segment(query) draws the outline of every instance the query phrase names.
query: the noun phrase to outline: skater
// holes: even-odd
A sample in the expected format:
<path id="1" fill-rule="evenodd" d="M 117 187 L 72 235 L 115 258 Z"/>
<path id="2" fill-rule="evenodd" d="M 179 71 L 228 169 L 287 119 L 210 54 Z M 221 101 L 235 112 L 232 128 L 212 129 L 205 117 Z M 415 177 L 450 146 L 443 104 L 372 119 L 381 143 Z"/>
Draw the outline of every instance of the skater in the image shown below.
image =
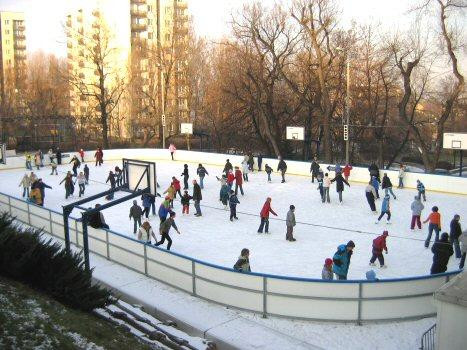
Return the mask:
<path id="1" fill-rule="evenodd" d="M 176 190 L 173 184 L 173 182 L 167 189 L 167 190 L 163 192 L 163 194 L 167 194 L 166 198 L 168 198 L 170 202 L 170 208 L 173 208 L 173 204 L 176 193 Z M 150 204 L 149 205 L 150 207 Z"/>
<path id="2" fill-rule="evenodd" d="M 153 238 L 156 243 L 157 239 L 155 235 L 149 222 L 145 221 L 142 225 L 140 225 L 138 232 L 138 237 L 137 235 L 138 240 L 141 240 L 146 242 L 146 244 L 151 244 L 151 237 Z"/>
<path id="3" fill-rule="evenodd" d="M 265 233 L 269 233 L 269 213 L 271 213 L 275 216 L 278 216 L 277 215 L 271 207 L 271 202 L 272 198 L 268 197 L 265 202 L 260 213 L 261 221 L 260 225 L 258 229 L 258 233 L 263 233 L 263 228 L 265 229 Z"/>
<path id="4" fill-rule="evenodd" d="M 189 215 L 189 210 L 190 200 L 194 198 L 193 197 L 189 195 L 187 189 L 186 191 L 185 189 L 184 194 L 181 198 L 182 210 L 182 215 L 185 214 Z"/>
<path id="5" fill-rule="evenodd" d="M 103 163 L 103 152 L 101 148 L 102 147 L 98 147 L 97 151 L 95 153 L 94 158 L 96 159 L 95 166 L 101 166 Z"/>
<path id="6" fill-rule="evenodd" d="M 143 211 L 141 207 L 137 204 L 137 200 L 133 200 L 133 204 L 131 208 L 130 207 L 129 218 L 130 220 L 133 219 L 134 223 L 133 233 L 136 234 L 137 230 L 141 225 L 141 220 L 143 213 Z"/>
<path id="7" fill-rule="evenodd" d="M 248 157 L 248 162 L 247 160 L 248 168 L 249 172 L 253 172 L 254 170 L 254 158 L 252 152 L 249 152 Z M 248 181 L 248 178 L 245 180 Z"/>
<path id="8" fill-rule="evenodd" d="M 117 166 L 114 168 L 116 180 L 116 185 L 118 186 L 122 186 L 123 184 L 123 171 Z"/>
<path id="9" fill-rule="evenodd" d="M 249 261 L 249 251 L 246 247 L 241 250 L 241 254 L 237 261 L 233 267 L 234 270 L 240 272 L 251 272 L 251 269 Z"/>
<path id="10" fill-rule="evenodd" d="M 456 258 L 459 259 L 461 258 L 461 253 L 459 241 L 459 237 L 461 236 L 462 232 L 460 222 L 460 215 L 456 214 L 451 221 L 450 226 L 450 241 L 454 248 Z"/>
<path id="11" fill-rule="evenodd" d="M 343 175 L 346 181 L 348 181 L 348 179 L 350 176 L 351 171 L 353 168 L 350 164 L 346 164 L 343 170 Z"/>
<path id="12" fill-rule="evenodd" d="M 27 199 L 30 202 L 39 206 L 43 206 L 43 204 L 41 194 L 39 189 L 37 188 L 31 190 L 30 194 Z"/>
<path id="13" fill-rule="evenodd" d="M 65 191 L 65 199 L 66 199 L 73 194 L 74 190 L 74 186 L 71 172 L 69 171 L 65 177 L 59 184 L 60 184 L 64 183 Z"/>
<path id="14" fill-rule="evenodd" d="M 373 176 L 371 179 L 371 183 L 375 190 L 376 194 L 376 199 L 378 199 L 380 198 L 379 193 L 379 188 L 380 182 L 379 182 L 377 177 Z"/>
<path id="15" fill-rule="evenodd" d="M 326 258 L 325 261 L 322 271 L 322 279 L 325 280 L 333 280 L 333 262 L 331 258 Z"/>
<path id="16" fill-rule="evenodd" d="M 229 170 L 227 176 L 227 184 L 229 187 L 229 192 L 232 189 L 233 183 L 235 179 L 235 176 L 232 170 Z"/>
<path id="17" fill-rule="evenodd" d="M 329 177 L 328 173 L 325 173 L 323 180 L 323 202 L 324 204 L 324 199 L 326 199 L 326 203 L 330 203 L 330 194 L 329 192 L 331 184 L 331 180 Z"/>
<path id="18" fill-rule="evenodd" d="M 188 166 L 187 164 L 184 164 L 184 169 L 182 173 L 181 172 L 181 176 L 183 176 L 184 188 L 184 190 L 188 190 L 189 187 L 188 184 L 189 175 Z"/>
<path id="19" fill-rule="evenodd" d="M 111 188 L 112 189 L 114 189 L 116 186 L 116 182 L 114 173 L 111 171 L 109 171 L 109 174 L 106 180 L 106 183 L 110 182 Z M 112 193 L 108 195 L 107 194 L 106 199 L 111 200 L 114 198 L 114 193 Z"/>
<path id="20" fill-rule="evenodd" d="M 203 189 L 204 189 L 204 177 L 209 174 L 204 166 L 200 163 L 198 166 L 197 171 L 197 175 L 199 176 L 200 182 L 200 188 Z"/>
<path id="21" fill-rule="evenodd" d="M 286 229 L 287 227 L 286 236 L 286 240 L 293 242 L 297 240 L 293 237 L 293 229 L 296 224 L 295 213 L 294 215 L 295 210 L 295 206 L 294 205 L 290 205 L 289 210 L 286 217 Z"/>
<path id="22" fill-rule="evenodd" d="M 60 147 L 57 147 L 56 152 L 57 164 L 60 165 L 62 164 L 62 153 Z"/>
<path id="23" fill-rule="evenodd" d="M 23 187 L 23 192 L 22 197 L 24 197 L 29 198 L 30 192 L 29 193 L 29 188 L 31 185 L 30 177 L 29 177 L 27 173 L 26 173 L 21 180 L 19 186 L 17 187 Z"/>
<path id="24" fill-rule="evenodd" d="M 335 174 L 340 173 L 342 173 L 342 169 L 340 165 L 341 164 L 336 164 L 335 167 Z"/>
<path id="25" fill-rule="evenodd" d="M 435 242 L 439 240 L 439 235 L 441 228 L 441 214 L 439 213 L 439 209 L 437 206 L 433 206 L 435 207 L 432 207 L 432 212 L 428 217 L 423 223 L 425 223 L 429 222 L 428 230 L 428 234 L 427 238 L 425 242 L 425 248 L 428 248 L 430 243 L 433 231 L 434 229 L 435 233 Z"/>
<path id="26" fill-rule="evenodd" d="M 390 206 L 390 196 L 386 194 L 383 200 L 381 208 L 381 212 L 376 223 L 377 224 L 379 223 L 382 218 L 386 213 L 387 217 L 387 224 L 390 224 L 391 215 Z"/>
<path id="27" fill-rule="evenodd" d="M 102 211 L 97 211 L 99 212 L 94 212 L 90 217 L 89 221 L 89 225 L 94 228 L 98 229 L 102 228 L 103 229 L 109 229 L 109 225 L 107 224 L 106 223 L 104 215 Z M 101 205 L 99 204 L 95 204 L 95 209 L 98 209 Z"/>
<path id="28" fill-rule="evenodd" d="M 317 177 L 318 189 L 317 187 L 318 191 L 319 189 L 320 197 L 323 204 L 325 202 L 324 191 L 324 186 L 323 175 L 320 171 L 320 173 L 318 173 Z"/>
<path id="29" fill-rule="evenodd" d="M 73 176 L 76 177 L 77 175 L 77 170 L 80 166 L 81 163 L 80 162 L 76 156 L 73 156 L 69 163 L 73 163 L 72 172 L 73 170 Z"/>
<path id="30" fill-rule="evenodd" d="M 201 189 L 199 185 L 196 180 L 193 180 L 193 194 L 192 196 L 194 201 L 194 205 L 196 210 L 196 214 L 195 212 L 194 216 L 198 217 L 202 216 L 202 214 L 200 206 L 200 202 L 202 199 L 202 194 Z"/>
<path id="31" fill-rule="evenodd" d="M 396 197 L 392 189 L 392 183 L 390 179 L 387 175 L 385 172 L 382 180 L 382 184 L 381 188 L 384 189 L 385 193 L 385 195 L 388 195 L 389 193 L 394 197 L 392 198 L 396 199 Z"/>
<path id="32" fill-rule="evenodd" d="M 37 170 L 40 170 L 41 161 L 40 157 L 40 153 L 38 152 L 36 152 L 34 158 L 34 162 Z"/>
<path id="33" fill-rule="evenodd" d="M 336 252 L 333 257 L 333 271 L 335 274 L 337 280 L 347 280 L 347 277 L 350 264 L 351 257 L 353 253 L 353 250 L 355 246 L 354 242 L 351 240 L 346 244 L 339 245 Z"/>
<path id="34" fill-rule="evenodd" d="M 402 164 L 400 164 L 400 167 L 398 173 L 398 178 L 399 182 L 398 185 L 398 189 L 400 189 L 404 188 L 404 184 L 403 182 L 405 174 L 405 166 Z"/>
<path id="35" fill-rule="evenodd" d="M 32 160 L 31 156 L 27 151 L 25 154 L 25 163 L 26 169 L 31 170 L 32 170 L 31 161 Z"/>
<path id="36" fill-rule="evenodd" d="M 429 274 L 435 274 L 442 273 L 446 272 L 448 263 L 450 258 L 453 254 L 453 250 L 452 246 L 449 242 L 449 236 L 447 232 L 443 232 L 440 240 L 434 243 L 431 250 L 433 254 L 433 263 Z"/>
<path id="37" fill-rule="evenodd" d="M 35 173 L 31 171 L 30 175 L 29 176 L 31 185 L 35 183 L 38 179 L 38 178 Z"/>
<path id="38" fill-rule="evenodd" d="M 85 185 L 86 179 L 83 173 L 84 172 L 80 172 L 78 176 L 77 177 L 76 182 L 78 183 L 79 189 L 79 196 L 80 198 L 82 194 L 84 196 L 85 189 Z"/>
<path id="39" fill-rule="evenodd" d="M 221 188 L 220 191 L 220 200 L 224 206 L 224 210 L 228 209 L 227 208 L 227 203 L 229 200 L 229 194 L 231 190 L 229 190 L 229 186 L 225 183 L 224 183 Z"/>
<path id="40" fill-rule="evenodd" d="M 170 202 L 169 198 L 165 198 L 165 199 L 161 204 L 158 211 L 158 215 L 161 223 L 165 221 L 167 217 L 168 214 L 172 212 L 172 211 L 170 208 Z M 143 204 L 144 206 L 144 201 Z"/>
<path id="41" fill-rule="evenodd" d="M 233 170 L 233 167 L 229 160 L 230 159 L 227 159 L 223 171 L 226 175 L 231 171 Z"/>
<path id="42" fill-rule="evenodd" d="M 425 188 L 424 184 L 419 180 L 417 178 L 417 187 L 418 195 L 421 199 L 423 196 L 423 200 L 424 202 L 426 201 Z"/>
<path id="43" fill-rule="evenodd" d="M 375 204 L 376 192 L 373 186 L 371 180 L 366 187 L 365 190 L 365 192 L 366 198 L 372 212 L 375 214 L 377 213 Z"/>
<path id="44" fill-rule="evenodd" d="M 83 149 L 81 148 L 78 152 L 80 156 L 82 164 L 83 162 L 84 164 L 84 156 L 85 154 Z"/>
<path id="45" fill-rule="evenodd" d="M 175 189 L 174 198 L 176 198 L 176 194 L 178 193 L 180 198 L 182 198 L 181 189 L 180 181 L 175 177 L 173 175 L 172 179 L 172 183 L 171 184 L 174 188 Z"/>
<path id="46" fill-rule="evenodd" d="M 243 196 L 244 195 L 243 186 L 242 188 L 243 182 L 242 172 L 237 165 L 235 168 L 235 193 L 237 196 L 238 192 L 238 188 L 240 188 L 241 195 Z"/>
<path id="47" fill-rule="evenodd" d="M 287 170 L 287 166 L 285 162 L 282 158 L 283 157 L 279 157 L 279 161 L 277 169 L 277 171 L 280 171 L 281 173 L 282 180 L 281 183 L 285 183 L 285 174 Z"/>
<path id="48" fill-rule="evenodd" d="M 40 167 L 44 167 L 43 160 L 44 162 L 44 155 L 42 151 L 40 150 L 37 152 L 39 153 L 40 163 Z"/>
<path id="49" fill-rule="evenodd" d="M 271 183 L 271 178 L 272 168 L 267 164 L 265 164 L 265 171 L 267 174 L 268 178 L 268 182 Z"/>
<path id="50" fill-rule="evenodd" d="M 172 142 L 169 146 L 169 148 L 168 148 L 171 155 L 171 158 L 173 162 L 174 160 L 174 154 L 176 150 L 176 148 L 174 144 Z"/>
<path id="51" fill-rule="evenodd" d="M 249 181 L 248 177 L 248 173 L 251 171 L 250 168 L 248 161 L 248 160 L 244 161 L 246 160 L 242 161 L 243 181 L 247 182 Z"/>
<path id="52" fill-rule="evenodd" d="M 236 208 L 237 204 L 241 204 L 240 203 L 235 192 L 232 190 L 231 189 L 229 198 L 230 216 L 230 221 L 233 221 L 233 219 L 238 220 L 238 218 L 236 215 Z"/>
<path id="53" fill-rule="evenodd" d="M 336 182 L 336 190 L 338 194 L 339 198 L 339 202 L 342 203 L 342 194 L 344 190 L 344 183 L 349 187 L 350 187 L 349 183 L 345 180 L 340 172 L 337 172 L 334 179 L 331 180 L 331 183 Z"/>
<path id="54" fill-rule="evenodd" d="M 365 275 L 367 280 L 372 281 L 379 281 L 379 280 L 376 276 L 376 272 L 374 270 L 371 270 L 367 271 Z"/>
<path id="55" fill-rule="evenodd" d="M 314 179 L 317 178 L 320 168 L 319 164 L 316 157 L 315 156 L 311 164 L 310 168 L 310 172 L 312 175 L 312 183 L 314 183 Z"/>
<path id="56" fill-rule="evenodd" d="M 180 233 L 175 223 L 175 216 L 176 216 L 175 212 L 170 212 L 170 214 L 169 218 L 160 224 L 160 233 L 162 237 L 161 241 L 157 242 L 154 246 L 158 246 L 164 243 L 167 238 L 168 243 L 167 246 L 167 250 L 170 250 L 171 244 L 172 246 L 172 241 L 169 235 L 170 228 L 173 227 L 179 235 Z"/>
<path id="57" fill-rule="evenodd" d="M 374 161 L 373 161 L 369 167 L 368 169 L 369 171 L 370 177 L 376 177 L 378 182 L 382 182 L 380 180 L 380 175 L 378 166 L 376 165 Z"/>
<path id="58" fill-rule="evenodd" d="M 50 162 L 51 170 L 51 174 L 49 175 L 58 175 L 57 166 L 57 165 L 53 160 L 52 158 L 52 161 Z"/>
<path id="59" fill-rule="evenodd" d="M 412 230 L 414 230 L 416 224 L 419 229 L 421 229 L 421 214 L 424 208 L 424 206 L 422 202 L 421 201 L 419 196 L 415 196 L 413 202 L 411 203 L 412 217 L 410 228 Z"/>
<path id="60" fill-rule="evenodd" d="M 388 251 L 386 243 L 386 240 L 388 236 L 388 231 L 384 231 L 382 235 L 378 237 L 373 240 L 372 251 L 372 257 L 371 257 L 369 265 L 371 266 L 375 266 L 375 262 L 377 258 L 378 260 L 381 268 L 385 268 L 387 267 L 384 263 L 383 249 L 387 255 Z"/>
<path id="61" fill-rule="evenodd" d="M 49 149 L 47 155 L 48 153 L 49 161 L 50 163 L 54 162 L 54 159 L 55 157 L 53 152 L 52 149 Z"/>
<path id="62" fill-rule="evenodd" d="M 262 165 L 263 155 L 260 153 L 262 152 L 258 153 L 257 158 L 258 167 L 258 171 L 262 171 L 261 169 Z"/>
<path id="63" fill-rule="evenodd" d="M 41 200 L 42 204 L 41 205 L 43 206 L 45 202 L 45 188 L 52 189 L 52 187 L 48 185 L 43 182 L 42 178 L 39 178 L 38 180 L 33 183 L 32 182 L 31 189 L 39 189 L 39 190 L 41 194 Z"/>
<path id="64" fill-rule="evenodd" d="M 87 164 L 85 164 L 84 167 L 83 171 L 85 176 L 86 181 L 85 182 L 87 186 L 89 183 L 89 166 L 88 168 Z"/>
<path id="65" fill-rule="evenodd" d="M 467 253 L 467 230 L 465 230 L 459 238 L 460 246 L 461 244 L 461 258 L 460 262 L 459 269 L 463 269 L 464 267 L 466 257 Z"/>
<path id="66" fill-rule="evenodd" d="M 148 218 L 150 210 L 151 204 L 151 195 L 150 197 L 149 193 L 143 193 L 141 198 L 143 207 L 144 208 L 142 211 L 142 215 L 144 214 L 146 218 Z"/>

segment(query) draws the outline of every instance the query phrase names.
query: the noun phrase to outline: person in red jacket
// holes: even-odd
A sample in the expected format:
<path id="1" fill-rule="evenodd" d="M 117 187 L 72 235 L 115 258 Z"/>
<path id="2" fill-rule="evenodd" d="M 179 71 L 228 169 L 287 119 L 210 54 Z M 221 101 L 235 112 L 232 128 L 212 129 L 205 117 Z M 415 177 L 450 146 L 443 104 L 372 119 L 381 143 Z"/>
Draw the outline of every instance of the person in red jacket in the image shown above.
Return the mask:
<path id="1" fill-rule="evenodd" d="M 79 153 L 81 160 L 81 162 L 84 162 L 84 150 L 81 148 L 78 153 Z"/>
<path id="2" fill-rule="evenodd" d="M 96 160 L 95 166 L 99 165 L 100 167 L 103 163 L 103 152 L 101 148 L 99 147 L 95 153 L 94 158 L 95 156 Z"/>
<path id="3" fill-rule="evenodd" d="M 180 197 L 181 198 L 182 198 L 181 189 L 180 181 L 175 177 L 172 177 L 172 182 L 171 184 L 174 188 L 176 192 L 175 193 L 174 198 L 176 198 L 176 194 L 178 193 Z"/>
<path id="4" fill-rule="evenodd" d="M 229 193 L 232 188 L 233 184 L 233 183 L 235 179 L 235 175 L 233 174 L 232 170 L 228 170 L 227 179 L 227 184 L 229 187 Z"/>
<path id="5" fill-rule="evenodd" d="M 353 168 L 350 164 L 346 164 L 346 165 L 343 170 L 343 174 L 346 181 L 348 181 L 348 179 L 350 175 L 350 173 Z"/>
<path id="6" fill-rule="evenodd" d="M 238 188 L 240 188 L 241 195 L 243 196 L 244 194 L 242 186 L 243 182 L 243 176 L 241 171 L 237 165 L 235 168 L 235 182 L 236 180 L 235 189 L 235 195 L 239 194 L 238 193 Z"/>
<path id="7" fill-rule="evenodd" d="M 270 233 L 268 232 L 269 226 L 269 213 L 271 213 L 276 216 L 278 216 L 277 215 L 271 207 L 271 199 L 272 198 L 268 197 L 265 202 L 260 213 L 261 221 L 261 223 L 258 229 L 258 233 L 263 233 L 263 228 L 265 228 L 265 233 Z"/>
<path id="8" fill-rule="evenodd" d="M 382 235 L 373 240 L 372 255 L 372 259 L 371 257 L 369 266 L 375 266 L 375 262 L 377 258 L 378 260 L 381 268 L 385 268 L 387 267 L 384 263 L 383 249 L 387 255 L 388 251 L 386 243 L 386 239 L 388 236 L 388 231 L 384 231 Z"/>

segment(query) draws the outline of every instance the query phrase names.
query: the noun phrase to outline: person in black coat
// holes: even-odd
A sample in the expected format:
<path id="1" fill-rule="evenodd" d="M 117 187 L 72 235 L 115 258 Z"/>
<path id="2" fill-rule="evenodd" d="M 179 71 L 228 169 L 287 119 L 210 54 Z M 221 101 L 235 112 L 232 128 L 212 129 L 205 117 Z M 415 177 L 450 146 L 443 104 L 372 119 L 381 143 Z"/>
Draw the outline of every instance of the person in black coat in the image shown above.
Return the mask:
<path id="1" fill-rule="evenodd" d="M 377 165 L 376 165 L 374 161 L 373 161 L 369 167 L 368 169 L 370 174 L 370 179 L 373 175 L 374 176 L 377 178 L 378 182 L 381 182 L 380 177 L 379 169 Z"/>
<path id="2" fill-rule="evenodd" d="M 339 200 L 342 204 L 342 193 L 344 190 L 344 183 L 348 186 L 350 187 L 349 183 L 346 181 L 340 172 L 338 172 L 335 177 L 335 178 L 331 180 L 332 184 L 334 182 L 336 182 L 336 191 L 338 192 L 339 198 Z"/>
<path id="3" fill-rule="evenodd" d="M 233 167 L 228 158 L 226 161 L 226 163 L 224 167 L 223 172 L 227 175 L 230 170 L 233 170 Z"/>
<path id="4" fill-rule="evenodd" d="M 183 175 L 184 186 L 184 190 L 187 190 L 188 188 L 188 181 L 189 177 L 188 166 L 187 164 L 184 164 L 184 169 L 181 175 L 182 177 Z"/>
<path id="5" fill-rule="evenodd" d="M 449 236 L 447 232 L 445 232 L 441 235 L 441 239 L 433 244 L 432 248 L 433 256 L 433 263 L 431 269 L 431 274 L 443 273 L 447 270 L 447 266 L 449 259 L 453 254 L 453 249 L 451 244 L 449 241 Z"/>
<path id="6" fill-rule="evenodd" d="M 388 195 L 390 192 L 394 199 L 396 199 L 396 197 L 392 189 L 393 186 L 391 181 L 386 172 L 384 174 L 382 179 L 381 188 L 385 190 L 385 195 Z"/>
<path id="7" fill-rule="evenodd" d="M 60 165 L 62 164 L 62 153 L 59 146 L 58 148 L 57 146 L 56 152 L 57 164 Z"/>
<path id="8" fill-rule="evenodd" d="M 312 183 L 314 183 L 314 179 L 317 178 L 319 173 L 320 167 L 317 161 L 317 159 L 315 156 L 311 164 L 310 171 L 312 175 Z"/>
<path id="9" fill-rule="evenodd" d="M 109 174 L 107 180 L 106 178 L 106 183 L 110 182 L 111 188 L 112 189 L 114 189 L 116 186 L 116 181 L 114 173 L 111 171 L 109 171 Z M 111 200 L 113 199 L 114 195 L 113 193 L 112 193 L 108 195 L 107 194 L 106 199 Z"/>
<path id="10" fill-rule="evenodd" d="M 285 183 L 285 175 L 287 168 L 287 166 L 285 162 L 282 158 L 283 157 L 279 157 L 279 161 L 280 160 L 278 164 L 277 171 L 280 171 L 281 173 L 282 180 L 281 183 Z"/>
<path id="11" fill-rule="evenodd" d="M 192 197 L 194 201 L 194 205 L 196 210 L 196 212 L 194 215 L 198 217 L 201 216 L 202 216 L 202 214 L 200 206 L 200 201 L 202 200 L 202 196 L 201 189 L 199 185 L 196 180 L 193 180 L 193 193 Z"/>
<path id="12" fill-rule="evenodd" d="M 462 235 L 462 231 L 460 223 L 460 215 L 456 214 L 452 220 L 450 224 L 450 241 L 451 243 L 454 247 L 455 254 L 457 259 L 460 259 L 462 255 L 459 242 L 459 237 Z"/>

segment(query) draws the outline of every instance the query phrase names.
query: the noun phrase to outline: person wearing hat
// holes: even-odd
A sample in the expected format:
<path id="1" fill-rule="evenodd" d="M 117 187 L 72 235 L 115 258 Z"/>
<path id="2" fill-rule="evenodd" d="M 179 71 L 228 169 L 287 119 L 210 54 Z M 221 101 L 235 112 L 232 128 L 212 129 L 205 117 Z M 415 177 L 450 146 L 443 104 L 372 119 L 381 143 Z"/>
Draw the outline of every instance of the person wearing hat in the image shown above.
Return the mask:
<path id="1" fill-rule="evenodd" d="M 366 279 L 370 281 L 379 281 L 379 280 L 376 276 L 376 274 L 374 270 L 370 270 L 366 272 Z"/>
<path id="2" fill-rule="evenodd" d="M 450 258 L 454 252 L 451 244 L 449 241 L 449 234 L 445 231 L 441 236 L 440 240 L 434 243 L 431 250 L 433 254 L 433 261 L 430 273 L 435 274 L 446 272 L 448 263 Z"/>
<path id="3" fill-rule="evenodd" d="M 290 208 L 287 214 L 286 219 L 286 225 L 287 229 L 286 234 L 286 240 L 293 242 L 297 240 L 293 237 L 293 228 L 296 224 L 295 216 L 294 212 L 295 210 L 295 206 L 290 204 Z"/>
<path id="4" fill-rule="evenodd" d="M 391 215 L 390 204 L 390 198 L 389 194 L 387 195 L 385 195 L 381 207 L 381 212 L 376 222 L 375 222 L 377 225 L 385 214 L 387 215 L 387 224 L 390 224 Z"/>
<path id="5" fill-rule="evenodd" d="M 227 159 L 224 167 L 223 171 L 227 176 L 230 170 L 231 172 L 233 169 L 233 167 L 229 160 L 230 159 Z"/>
<path id="6" fill-rule="evenodd" d="M 325 261 L 322 272 L 322 279 L 325 280 L 333 280 L 333 262 L 331 258 L 326 258 Z"/>
<path id="7" fill-rule="evenodd" d="M 137 200 L 133 200 L 133 205 L 130 209 L 129 215 L 130 221 L 133 217 L 134 223 L 134 228 L 133 233 L 136 234 L 137 230 L 141 225 L 141 219 L 143 215 L 143 211 L 141 207 L 137 204 Z"/>
<path id="8" fill-rule="evenodd" d="M 149 222 L 148 221 L 144 221 L 142 225 L 139 227 L 138 234 L 138 240 L 142 240 L 146 242 L 147 244 L 151 244 L 151 237 L 153 237 L 155 242 L 157 242 L 156 236 L 155 235 Z"/>
<path id="9" fill-rule="evenodd" d="M 372 257 L 371 257 L 369 265 L 371 266 L 375 266 L 375 262 L 377 258 L 378 260 L 381 268 L 385 268 L 387 267 L 384 263 L 383 249 L 387 254 L 388 252 L 386 243 L 386 239 L 388 236 L 388 231 L 384 231 L 382 235 L 378 237 L 373 240 L 372 251 Z"/>
<path id="10" fill-rule="evenodd" d="M 337 250 L 333 257 L 333 271 L 336 275 L 336 280 L 347 280 L 348 271 L 352 254 L 353 254 L 353 250 L 355 246 L 354 242 L 351 239 L 347 244 L 343 244 L 338 246 Z"/>

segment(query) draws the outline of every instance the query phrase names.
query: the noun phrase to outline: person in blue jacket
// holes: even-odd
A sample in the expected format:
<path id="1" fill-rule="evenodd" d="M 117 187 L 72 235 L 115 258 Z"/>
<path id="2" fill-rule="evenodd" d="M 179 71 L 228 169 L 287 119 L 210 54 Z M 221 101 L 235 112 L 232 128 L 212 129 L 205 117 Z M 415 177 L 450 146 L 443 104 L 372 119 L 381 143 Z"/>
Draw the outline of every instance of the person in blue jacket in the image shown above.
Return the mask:
<path id="1" fill-rule="evenodd" d="M 388 193 L 384 198 L 382 204 L 381 208 L 381 212 L 376 222 L 374 223 L 378 224 L 382 218 L 386 213 L 387 217 L 387 223 L 390 224 L 391 215 L 390 204 L 390 197 Z"/>
<path id="2" fill-rule="evenodd" d="M 166 197 L 164 201 L 161 204 L 158 211 L 158 215 L 161 223 L 165 221 L 167 219 L 167 215 L 172 212 L 170 208 L 170 199 Z"/>
<path id="3" fill-rule="evenodd" d="M 146 218 L 148 218 L 151 206 L 151 195 L 148 193 L 143 193 L 142 197 L 141 198 L 143 206 L 143 216 L 144 214 Z"/>
<path id="4" fill-rule="evenodd" d="M 375 189 L 376 195 L 376 199 L 378 199 L 380 198 L 379 193 L 379 186 L 380 184 L 376 176 L 373 176 L 371 179 L 371 183 L 372 185 Z"/>
<path id="5" fill-rule="evenodd" d="M 338 246 L 337 250 L 333 257 L 333 271 L 335 274 L 337 280 L 347 280 L 347 276 L 351 258 L 353 251 L 353 249 L 355 246 L 354 242 L 351 239 L 347 244 L 343 244 Z"/>

